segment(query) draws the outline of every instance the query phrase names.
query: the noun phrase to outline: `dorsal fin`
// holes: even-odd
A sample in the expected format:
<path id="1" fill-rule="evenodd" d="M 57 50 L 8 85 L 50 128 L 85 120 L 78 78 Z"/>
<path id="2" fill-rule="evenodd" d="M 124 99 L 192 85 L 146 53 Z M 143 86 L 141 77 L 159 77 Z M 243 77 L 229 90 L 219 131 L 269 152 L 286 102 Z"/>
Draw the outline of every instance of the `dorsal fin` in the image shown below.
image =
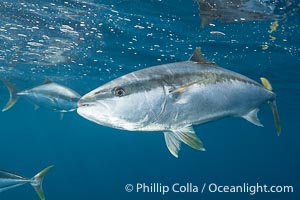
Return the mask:
<path id="1" fill-rule="evenodd" d="M 48 84 L 53 82 L 47 77 L 45 77 L 44 84 Z"/>
<path id="2" fill-rule="evenodd" d="M 202 50 L 198 47 L 197 47 L 192 55 L 189 59 L 189 61 L 198 63 L 213 64 L 214 64 L 214 62 L 208 61 L 205 57 L 201 51 Z"/>

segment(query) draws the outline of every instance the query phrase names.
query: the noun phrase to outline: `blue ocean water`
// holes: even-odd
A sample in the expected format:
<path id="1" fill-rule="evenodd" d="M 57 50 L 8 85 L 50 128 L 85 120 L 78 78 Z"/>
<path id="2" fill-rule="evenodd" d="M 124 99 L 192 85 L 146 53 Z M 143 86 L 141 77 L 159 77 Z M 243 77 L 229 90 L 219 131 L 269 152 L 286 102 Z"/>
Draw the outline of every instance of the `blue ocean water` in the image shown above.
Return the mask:
<path id="1" fill-rule="evenodd" d="M 43 108 L 35 110 L 32 104 L 21 98 L 11 110 L 0 113 L 1 128 L 0 150 L 1 154 L 0 168 L 30 177 L 49 165 L 55 165 L 54 169 L 46 175 L 43 186 L 47 199 L 221 199 L 299 199 L 300 177 L 298 114 L 300 110 L 299 54 L 300 46 L 300 26 L 299 1 L 275 1 L 279 8 L 274 11 L 277 16 L 278 28 L 272 32 L 270 26 L 277 20 L 257 21 L 244 21 L 232 23 L 226 23 L 216 20 L 202 28 L 197 2 L 191 1 L 151 0 L 147 1 L 129 0 L 112 1 L 72 0 L 61 1 L 55 0 L 35 1 L 29 0 L 0 1 L 0 79 L 7 79 L 21 90 L 33 87 L 42 83 L 45 77 L 74 89 L 82 95 L 115 78 L 136 70 L 156 65 L 187 60 L 196 47 L 201 47 L 207 58 L 228 69 L 238 72 L 258 81 L 261 76 L 267 77 L 273 85 L 282 125 L 282 134 L 278 137 L 275 130 L 271 111 L 267 105 L 262 106 L 259 116 L 265 127 L 257 127 L 240 118 L 228 118 L 194 127 L 208 151 L 203 152 L 194 150 L 184 144 L 177 160 L 168 151 L 162 134 L 158 132 L 136 132 L 122 131 L 98 125 L 84 119 L 75 112 L 65 114 L 61 121 L 59 113 Z M 209 191 L 209 185 L 213 191 L 214 184 L 221 186 L 252 185 L 293 186 L 293 193 L 275 193 L 259 192 L 253 195 L 248 192 L 217 192 Z M 161 191 L 144 192 L 136 189 L 139 183 L 149 186 L 155 185 L 172 187 L 176 183 L 183 186 L 192 185 L 199 188 L 199 192 L 181 192 L 169 191 L 163 195 Z M 39 199 L 29 184 L 0 193 L 0 200 L 27 199 Z M 6 87 L 0 84 L 0 107 L 4 106 L 9 97 Z M 126 192 L 126 184 L 132 184 L 134 191 Z M 225 34 L 213 34 L 212 31 L 219 31 Z M 206 185 L 202 194 L 203 185 Z"/>

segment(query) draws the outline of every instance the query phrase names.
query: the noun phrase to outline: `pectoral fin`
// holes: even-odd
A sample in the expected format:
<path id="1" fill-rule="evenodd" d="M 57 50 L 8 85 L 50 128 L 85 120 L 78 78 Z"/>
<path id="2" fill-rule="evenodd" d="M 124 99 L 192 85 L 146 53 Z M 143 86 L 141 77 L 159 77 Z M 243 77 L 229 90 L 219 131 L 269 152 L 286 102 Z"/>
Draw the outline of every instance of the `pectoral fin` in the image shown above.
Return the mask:
<path id="1" fill-rule="evenodd" d="M 259 111 L 259 109 L 257 108 L 253 110 L 246 114 L 247 115 L 242 116 L 243 118 L 252 123 L 258 126 L 259 126 L 263 127 L 263 123 L 262 125 L 261 123 L 257 115 L 257 114 Z"/>
<path id="2" fill-rule="evenodd" d="M 171 94 L 178 93 L 182 93 L 187 89 L 192 86 L 196 84 L 199 84 L 207 82 L 209 79 L 210 78 L 203 78 L 205 79 L 200 79 L 192 82 L 180 87 L 173 89 L 168 92 Z"/>
<path id="3" fill-rule="evenodd" d="M 172 94 L 176 93 L 180 93 L 184 92 L 187 88 L 197 83 L 198 82 L 195 82 L 188 84 L 178 88 L 174 89 L 175 90 L 170 90 L 169 93 Z"/>

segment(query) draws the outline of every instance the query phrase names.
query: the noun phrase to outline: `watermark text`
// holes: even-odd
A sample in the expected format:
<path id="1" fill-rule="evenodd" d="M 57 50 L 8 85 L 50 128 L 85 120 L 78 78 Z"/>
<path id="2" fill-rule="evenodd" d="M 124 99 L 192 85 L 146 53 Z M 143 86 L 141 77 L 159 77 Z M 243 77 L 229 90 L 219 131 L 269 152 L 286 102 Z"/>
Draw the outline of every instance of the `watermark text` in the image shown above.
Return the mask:
<path id="1" fill-rule="evenodd" d="M 131 193 L 129 192 L 142 193 L 158 193 L 162 195 L 165 195 L 169 193 L 201 193 L 199 194 L 206 193 L 244 193 L 252 196 L 258 193 L 294 193 L 294 187 L 290 185 L 270 185 L 258 183 L 254 184 L 244 183 L 237 185 L 225 185 L 214 183 L 208 183 L 196 184 L 188 182 L 186 183 L 176 183 L 171 184 L 155 183 L 145 183 L 125 184 L 125 191 Z"/>

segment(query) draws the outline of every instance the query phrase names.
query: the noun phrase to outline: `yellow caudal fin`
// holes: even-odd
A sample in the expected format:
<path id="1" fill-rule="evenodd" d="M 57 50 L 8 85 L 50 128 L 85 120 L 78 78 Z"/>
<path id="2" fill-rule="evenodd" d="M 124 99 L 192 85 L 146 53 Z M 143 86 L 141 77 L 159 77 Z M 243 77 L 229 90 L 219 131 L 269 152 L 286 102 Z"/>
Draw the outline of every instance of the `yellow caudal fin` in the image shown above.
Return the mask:
<path id="1" fill-rule="evenodd" d="M 45 198 L 42 186 L 43 179 L 45 175 L 46 174 L 55 166 L 51 165 L 53 166 L 50 166 L 44 169 L 33 177 L 32 180 L 31 184 L 35 190 L 41 200 L 45 200 Z"/>
<path id="2" fill-rule="evenodd" d="M 4 112 L 8 110 L 14 106 L 17 101 L 17 97 L 16 92 L 17 94 L 17 90 L 9 81 L 5 80 L 2 80 L 2 81 L 7 88 L 8 88 L 10 97 L 6 105 L 3 107 L 2 112 Z"/>
<path id="3" fill-rule="evenodd" d="M 278 110 L 276 105 L 276 101 L 275 99 L 273 100 L 268 102 L 271 108 L 273 114 L 275 126 L 276 127 L 277 135 L 279 136 L 281 132 L 281 126 Z M 272 86 L 271 84 L 266 78 L 262 77 L 260 79 L 264 87 L 269 90 L 272 91 Z"/>
<path id="4" fill-rule="evenodd" d="M 274 100 L 272 101 L 270 101 L 268 102 L 271 108 L 273 113 L 274 121 L 278 137 L 281 133 L 281 127 L 279 115 L 276 104 L 276 101 Z"/>

